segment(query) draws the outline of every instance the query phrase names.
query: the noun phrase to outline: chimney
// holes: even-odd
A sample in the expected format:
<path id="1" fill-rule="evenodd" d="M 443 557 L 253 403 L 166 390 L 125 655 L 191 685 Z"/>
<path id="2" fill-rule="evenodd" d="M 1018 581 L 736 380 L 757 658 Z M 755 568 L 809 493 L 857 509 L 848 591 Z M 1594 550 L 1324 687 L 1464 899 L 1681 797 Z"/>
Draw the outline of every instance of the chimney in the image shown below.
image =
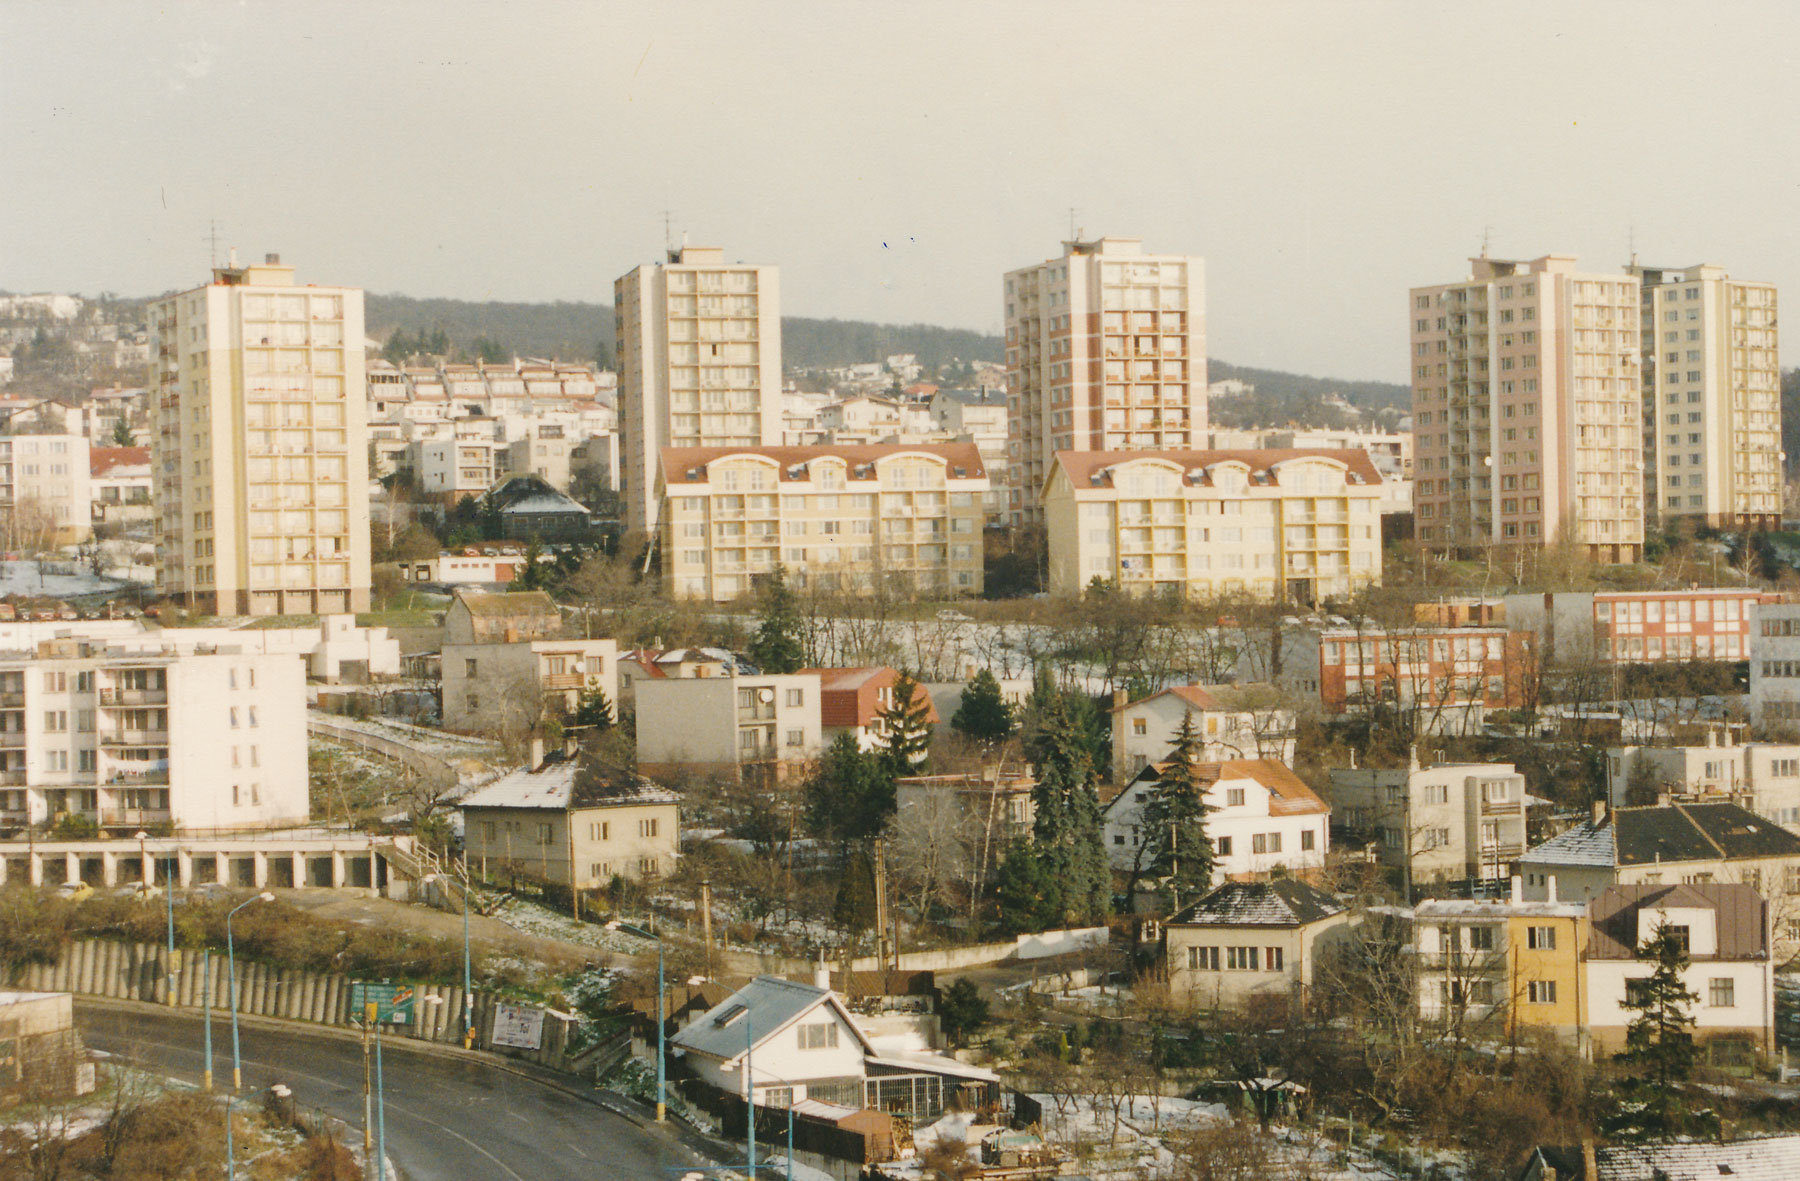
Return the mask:
<path id="1" fill-rule="evenodd" d="M 228 269 L 239 269 L 236 247 L 231 247 L 228 252 Z"/>
<path id="2" fill-rule="evenodd" d="M 829 991 L 830 987 L 830 971 L 825 959 L 822 945 L 818 950 L 818 958 L 814 967 L 813 982 L 815 987 Z"/>
<path id="3" fill-rule="evenodd" d="M 1547 901 L 1551 903 L 1557 903 L 1559 900 L 1557 894 L 1557 883 L 1555 874 L 1547 875 Z"/>
<path id="4" fill-rule="evenodd" d="M 1511 901 L 1515 904 L 1523 903 L 1523 880 L 1520 875 L 1515 874 L 1510 877 Z"/>
<path id="5" fill-rule="evenodd" d="M 529 747 L 529 753 L 528 770 L 536 770 L 544 765 L 544 743 L 541 736 L 534 735 L 530 740 Z"/>
<path id="6" fill-rule="evenodd" d="M 1607 802 L 1603 799 L 1599 799 L 1592 802 L 1592 822 L 1596 827 L 1605 821 L 1607 814 Z"/>
<path id="7" fill-rule="evenodd" d="M 280 265 L 281 260 L 279 253 L 265 253 L 265 265 L 274 266 Z"/>

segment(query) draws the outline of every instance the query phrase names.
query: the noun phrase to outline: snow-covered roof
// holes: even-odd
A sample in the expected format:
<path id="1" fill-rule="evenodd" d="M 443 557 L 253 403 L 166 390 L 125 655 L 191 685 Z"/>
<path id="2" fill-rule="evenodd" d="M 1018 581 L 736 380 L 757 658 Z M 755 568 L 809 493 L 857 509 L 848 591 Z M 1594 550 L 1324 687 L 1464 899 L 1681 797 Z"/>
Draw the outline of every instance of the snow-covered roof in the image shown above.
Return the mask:
<path id="1" fill-rule="evenodd" d="M 462 808 L 507 808 L 564 811 L 573 806 L 577 808 L 634 805 L 676 802 L 680 798 L 673 792 L 644 777 L 621 768 L 598 765 L 584 765 L 569 759 L 558 759 L 536 768 L 521 768 L 466 796 L 458 806 Z"/>
<path id="2" fill-rule="evenodd" d="M 1612 825 L 1603 821 L 1599 824 L 1589 821 L 1578 825 L 1526 852 L 1521 859 L 1523 863 L 1611 868 L 1616 864 L 1616 852 Z"/>
<path id="3" fill-rule="evenodd" d="M 1331 917 L 1345 911 L 1346 907 L 1330 894 L 1298 879 L 1287 878 L 1263 882 L 1227 882 L 1168 920 L 1167 926 L 1297 926 Z"/>
<path id="4" fill-rule="evenodd" d="M 1576 1181 L 1644 1181 L 1653 1177 L 1676 1181 L 1785 1181 L 1800 1176 L 1800 1136 L 1792 1134 L 1721 1142 L 1698 1140 L 1598 1146 L 1595 1150 L 1596 1176 L 1587 1176 L 1581 1148 L 1541 1146 L 1534 1155 L 1557 1168 L 1558 1175 Z"/>
<path id="5" fill-rule="evenodd" d="M 748 1038 L 758 1046 L 792 1026 L 799 1019 L 823 1005 L 830 1005 L 868 1054 L 870 1047 L 842 1002 L 829 990 L 772 976 L 758 976 L 689 1024 L 669 1040 L 677 1050 L 702 1054 L 729 1064 L 738 1060 L 746 1050 Z"/>

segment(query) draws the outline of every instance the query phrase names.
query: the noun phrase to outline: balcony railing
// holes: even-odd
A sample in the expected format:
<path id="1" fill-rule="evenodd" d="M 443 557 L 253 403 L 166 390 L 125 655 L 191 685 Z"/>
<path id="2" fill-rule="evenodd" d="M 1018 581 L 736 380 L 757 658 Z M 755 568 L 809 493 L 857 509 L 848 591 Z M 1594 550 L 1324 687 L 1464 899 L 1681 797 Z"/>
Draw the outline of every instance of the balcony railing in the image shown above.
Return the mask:
<path id="1" fill-rule="evenodd" d="M 20 749 L 26 745 L 26 733 L 22 731 L 0 731 L 0 749 Z"/>
<path id="2" fill-rule="evenodd" d="M 0 709 L 15 709 L 22 708 L 25 704 L 25 693 L 21 690 L 16 691 L 0 691 Z"/>
<path id="3" fill-rule="evenodd" d="M 166 746 L 169 740 L 169 733 L 166 729 L 156 730 L 121 730 L 104 731 L 100 735 L 100 743 L 105 746 Z"/>
<path id="4" fill-rule="evenodd" d="M 585 675 L 580 673 L 563 673 L 561 674 L 545 674 L 540 678 L 543 689 L 550 690 L 579 689 L 585 687 Z"/>
<path id="5" fill-rule="evenodd" d="M 110 687 L 103 687 L 100 691 L 100 703 L 105 706 L 159 706 L 168 704 L 167 690 L 162 689 L 137 689 Z"/>

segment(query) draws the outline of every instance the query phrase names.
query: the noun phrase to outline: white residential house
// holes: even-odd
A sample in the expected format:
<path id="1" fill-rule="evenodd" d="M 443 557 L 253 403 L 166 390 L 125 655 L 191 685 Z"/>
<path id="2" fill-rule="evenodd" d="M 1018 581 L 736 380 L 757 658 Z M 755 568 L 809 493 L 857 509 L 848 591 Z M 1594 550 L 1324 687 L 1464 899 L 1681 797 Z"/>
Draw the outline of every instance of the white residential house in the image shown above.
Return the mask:
<path id="1" fill-rule="evenodd" d="M 1405 871 L 1408 888 L 1423 882 L 1506 878 L 1526 847 L 1528 802 L 1524 778 L 1511 764 L 1445 764 L 1424 768 L 1415 765 L 1404 769 L 1334 768 L 1331 778 L 1333 817 L 1342 841 L 1373 846 L 1381 863 Z"/>
<path id="2" fill-rule="evenodd" d="M 821 683 L 818 674 L 744 675 L 732 671 L 728 675 L 633 679 L 638 761 L 642 772 L 661 779 L 684 773 L 737 776 L 748 773 L 783 779 L 803 773 L 821 753 Z"/>
<path id="3" fill-rule="evenodd" d="M 1328 893 L 1302 880 L 1287 878 L 1264 882 L 1226 882 L 1164 923 L 1165 960 L 1172 999 L 1187 1006 L 1239 1010 L 1273 1002 L 1299 1012 L 1307 1003 L 1320 953 L 1349 932 L 1351 916 L 1347 908 Z"/>
<path id="4" fill-rule="evenodd" d="M 1214 881 L 1255 879 L 1278 869 L 1297 877 L 1323 868 L 1329 845 L 1329 808 L 1290 768 L 1274 760 L 1252 759 L 1199 764 L 1195 767 L 1209 810 L 1205 827 L 1215 846 Z M 1151 764 L 1103 807 L 1103 839 L 1114 868 L 1128 873 L 1150 858 L 1141 826 L 1142 809 L 1153 793 L 1163 765 Z"/>
<path id="5" fill-rule="evenodd" d="M 1121 778 L 1135 777 L 1146 765 L 1166 758 L 1185 715 L 1193 714 L 1195 729 L 1203 741 L 1199 758 L 1209 763 L 1240 759 L 1270 759 L 1291 765 L 1295 742 L 1295 713 L 1284 705 L 1284 695 L 1272 685 L 1192 685 L 1172 687 L 1134 702 L 1122 701 L 1123 693 L 1116 695 L 1112 721 L 1114 775 Z"/>
<path id="6" fill-rule="evenodd" d="M 994 1072 L 931 1053 L 907 1053 L 879 1048 L 864 1026 L 869 1019 L 854 1015 L 838 995 L 821 984 L 810 985 L 759 975 L 668 1039 L 675 1072 L 724 1095 L 753 1096 L 757 1105 L 779 1110 L 805 1102 L 813 1112 L 851 1114 L 867 1108 L 904 1115 L 920 1126 L 935 1120 L 953 1103 L 966 1111 L 997 1099 L 999 1081 Z"/>
<path id="7" fill-rule="evenodd" d="M 624 768 L 583 764 L 568 758 L 557 758 L 512 772 L 463 798 L 458 805 L 464 816 L 465 852 L 485 870 L 503 870 L 587 890 L 606 886 L 615 878 L 649 882 L 674 872 L 679 852 L 680 821 L 678 797 L 672 792 Z"/>

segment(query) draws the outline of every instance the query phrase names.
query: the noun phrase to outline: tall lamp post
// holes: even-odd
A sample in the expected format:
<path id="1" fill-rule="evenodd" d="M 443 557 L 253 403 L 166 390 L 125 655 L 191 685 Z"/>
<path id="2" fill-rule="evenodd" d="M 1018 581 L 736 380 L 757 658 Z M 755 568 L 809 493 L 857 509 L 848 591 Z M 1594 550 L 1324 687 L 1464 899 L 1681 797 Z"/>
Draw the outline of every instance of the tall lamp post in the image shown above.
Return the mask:
<path id="1" fill-rule="evenodd" d="M 666 1008 L 663 943 L 660 936 L 643 928 L 614 919 L 606 924 L 607 929 L 623 931 L 653 940 L 657 947 L 657 991 L 658 1005 L 656 1025 L 657 1029 L 657 1091 L 656 1122 L 664 1122 L 666 1114 L 665 1066 L 665 1032 L 667 1016 Z"/>
<path id="2" fill-rule="evenodd" d="M 233 1073 L 233 1092 L 241 1089 L 241 1063 L 239 1041 L 237 982 L 235 971 L 235 959 L 232 920 L 239 911 L 258 901 L 268 902 L 274 900 L 273 894 L 265 891 L 246 899 L 228 913 L 227 919 L 229 991 L 232 1033 Z"/>
<path id="3" fill-rule="evenodd" d="M 786 1181 L 793 1181 L 794 1153 L 794 1126 L 795 1110 L 794 1083 L 765 1069 L 760 1071 L 766 1078 L 785 1085 L 788 1089 L 787 1128 L 787 1146 L 785 1171 Z M 747 1055 L 746 1068 L 750 1069 Z"/>
<path id="4" fill-rule="evenodd" d="M 467 877 L 466 854 L 463 863 L 464 877 L 457 883 L 462 890 L 463 944 L 463 1042 L 465 1049 L 472 1048 L 473 1034 L 472 1018 L 473 1002 L 471 978 L 470 925 L 470 910 L 473 902 Z M 445 874 L 451 881 L 457 880 L 451 875 Z"/>

